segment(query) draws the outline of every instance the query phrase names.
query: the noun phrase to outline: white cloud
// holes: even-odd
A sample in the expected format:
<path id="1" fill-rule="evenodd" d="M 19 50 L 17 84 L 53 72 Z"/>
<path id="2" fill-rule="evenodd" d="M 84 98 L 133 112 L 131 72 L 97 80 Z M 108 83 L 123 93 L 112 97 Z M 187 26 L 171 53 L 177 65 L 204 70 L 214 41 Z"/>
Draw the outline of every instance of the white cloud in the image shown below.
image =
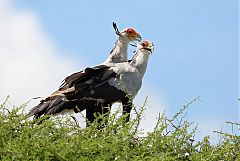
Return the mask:
<path id="1" fill-rule="evenodd" d="M 160 113 L 162 114 L 166 108 L 163 96 L 162 96 L 160 91 L 157 91 L 153 89 L 150 85 L 146 84 L 145 84 L 139 92 L 134 101 L 135 106 L 139 107 L 143 106 L 145 100 L 147 101 L 146 103 L 144 114 L 144 117 L 143 117 L 140 125 L 140 129 L 144 129 L 144 132 L 152 132 L 157 122 L 157 119 Z M 147 97 L 147 100 L 146 99 Z"/>
<path id="2" fill-rule="evenodd" d="M 68 74 L 76 70 L 76 66 L 74 62 L 66 57 L 56 49 L 55 45 L 42 29 L 37 17 L 33 12 L 27 11 L 17 10 L 9 0 L 0 0 L 0 72 L 0 99 L 1 103 L 5 99 L 7 95 L 10 95 L 10 102 L 13 104 L 18 105 L 23 103 L 36 96 L 46 96 L 55 90 L 61 82 L 60 81 Z"/>

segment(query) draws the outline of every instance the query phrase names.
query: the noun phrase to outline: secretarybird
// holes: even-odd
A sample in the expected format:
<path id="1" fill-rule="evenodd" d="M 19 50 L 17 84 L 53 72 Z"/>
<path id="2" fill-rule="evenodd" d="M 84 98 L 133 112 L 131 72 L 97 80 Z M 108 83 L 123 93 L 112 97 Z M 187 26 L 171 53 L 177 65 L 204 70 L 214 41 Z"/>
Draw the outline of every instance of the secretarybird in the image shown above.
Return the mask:
<path id="1" fill-rule="evenodd" d="M 34 115 L 34 118 L 37 118 L 41 116 L 46 114 L 49 115 L 53 115 L 68 111 L 65 109 L 75 109 L 77 105 L 78 104 L 68 102 L 67 104 L 65 99 L 62 97 L 70 93 L 71 93 L 72 89 L 75 88 L 76 82 L 78 82 L 78 78 L 81 77 L 86 77 L 90 73 L 94 71 L 94 72 L 99 71 L 108 66 L 108 67 L 112 66 L 116 63 L 127 61 L 127 52 L 128 46 L 131 41 L 138 41 L 142 40 L 140 35 L 135 29 L 131 28 L 127 28 L 119 32 L 117 28 L 115 23 L 113 23 L 113 26 L 115 30 L 118 37 L 117 41 L 115 42 L 115 46 L 110 53 L 106 61 L 103 63 L 99 65 L 92 68 L 87 68 L 84 70 L 73 74 L 65 78 L 63 83 L 58 90 L 45 99 L 41 101 L 38 105 L 34 107 L 30 110 L 29 114 Z M 94 101 L 94 105 L 88 101 L 88 106 L 85 107 L 87 112 L 87 118 L 91 123 L 94 119 L 94 113 L 97 112 L 101 112 L 95 107 L 95 103 Z M 60 102 L 66 106 L 66 104 L 69 108 L 63 109 L 53 110 L 56 108 L 54 108 L 56 104 L 60 103 Z M 73 110 L 77 113 L 79 111 Z M 78 97 L 81 98 L 81 96 Z M 62 98 L 62 100 L 59 99 Z"/>

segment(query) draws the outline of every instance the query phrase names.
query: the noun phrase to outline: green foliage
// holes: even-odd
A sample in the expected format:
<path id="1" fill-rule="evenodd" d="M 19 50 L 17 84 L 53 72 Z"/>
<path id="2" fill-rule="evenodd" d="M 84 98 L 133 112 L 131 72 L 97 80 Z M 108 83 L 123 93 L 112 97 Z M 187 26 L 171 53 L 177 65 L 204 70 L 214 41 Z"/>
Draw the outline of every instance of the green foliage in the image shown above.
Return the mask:
<path id="1" fill-rule="evenodd" d="M 73 160 L 98 160 L 96 161 L 111 160 L 147 160 L 151 161 L 158 160 L 194 160 L 198 161 L 203 160 L 230 160 L 240 160 L 240 136 L 235 135 L 222 132 L 217 132 L 221 137 L 221 142 L 216 145 L 210 145 L 210 136 L 207 136 L 200 141 L 195 141 L 194 138 L 197 127 L 190 123 L 184 120 L 186 110 L 192 102 L 185 106 L 175 115 L 170 119 L 164 114 L 159 115 L 158 121 L 153 132 L 149 133 L 144 137 L 139 137 L 141 133 L 138 127 L 141 120 L 145 105 L 138 112 L 135 108 L 135 117 L 129 123 L 125 123 L 125 116 L 117 117 L 117 112 L 111 115 L 108 121 L 108 125 L 102 129 L 98 130 L 99 125 L 97 121 L 87 128 L 80 128 L 70 117 L 66 119 L 55 119 L 44 117 L 37 120 L 30 119 L 23 113 L 26 104 L 8 111 L 5 101 L 0 107 L 0 160 Z M 239 123 L 234 123 L 228 122 L 232 126 L 240 127 Z M 102 115 L 97 118 L 106 121 Z"/>

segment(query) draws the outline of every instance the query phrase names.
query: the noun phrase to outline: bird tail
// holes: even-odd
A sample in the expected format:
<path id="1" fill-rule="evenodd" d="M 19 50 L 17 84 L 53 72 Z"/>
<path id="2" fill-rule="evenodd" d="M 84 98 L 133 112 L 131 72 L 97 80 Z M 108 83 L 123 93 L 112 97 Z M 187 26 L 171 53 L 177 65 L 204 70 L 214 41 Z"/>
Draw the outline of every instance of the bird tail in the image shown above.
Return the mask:
<path id="1" fill-rule="evenodd" d="M 53 98 L 46 98 L 46 99 L 41 101 L 38 105 L 32 108 L 28 114 L 29 115 L 34 115 L 34 119 L 41 117 L 43 115 L 55 115 L 59 113 L 64 110 L 63 107 L 67 102 L 66 97 L 64 96 L 57 96 Z"/>
<path id="2" fill-rule="evenodd" d="M 100 104 L 99 100 L 92 98 L 85 98 L 69 100 L 64 95 L 60 95 L 62 96 L 49 97 L 44 100 L 41 101 L 41 103 L 31 109 L 28 115 L 34 115 L 34 119 L 36 119 L 42 116 L 43 115 L 55 115 L 62 114 L 68 112 L 76 112 L 74 113 L 80 112 L 86 109 L 87 108 L 92 108 L 98 106 L 99 102 Z"/>

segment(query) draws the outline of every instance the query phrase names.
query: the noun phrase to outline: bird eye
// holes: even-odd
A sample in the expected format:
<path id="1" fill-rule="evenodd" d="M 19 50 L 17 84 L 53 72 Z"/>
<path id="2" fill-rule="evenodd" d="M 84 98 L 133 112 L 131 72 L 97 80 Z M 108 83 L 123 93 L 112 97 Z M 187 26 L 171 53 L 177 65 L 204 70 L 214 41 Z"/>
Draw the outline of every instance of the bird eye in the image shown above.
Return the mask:
<path id="1" fill-rule="evenodd" d="M 131 35 L 132 33 L 133 35 L 133 30 L 132 29 L 128 29 L 127 32 L 127 33 Z"/>
<path id="2" fill-rule="evenodd" d="M 147 45 L 144 41 L 142 44 L 143 47 L 146 47 Z"/>

